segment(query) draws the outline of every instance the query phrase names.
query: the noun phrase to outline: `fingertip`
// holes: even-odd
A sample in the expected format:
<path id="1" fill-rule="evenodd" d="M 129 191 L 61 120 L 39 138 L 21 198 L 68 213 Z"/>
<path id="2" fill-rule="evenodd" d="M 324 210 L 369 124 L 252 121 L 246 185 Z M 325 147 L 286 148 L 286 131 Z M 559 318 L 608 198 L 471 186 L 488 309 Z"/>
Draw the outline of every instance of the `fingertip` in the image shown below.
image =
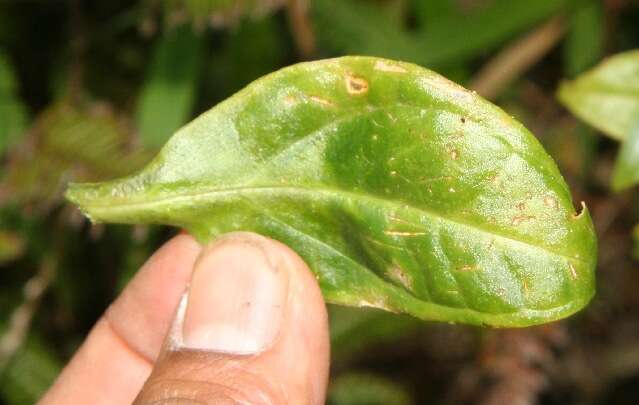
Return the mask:
<path id="1" fill-rule="evenodd" d="M 288 347 L 288 357 L 291 364 L 302 362 L 296 366 L 300 369 L 305 369 L 308 376 L 313 403 L 320 404 L 324 403 L 329 374 L 330 358 L 330 338 L 328 316 L 325 302 L 316 276 L 301 257 L 289 247 L 278 241 L 273 241 L 276 247 L 290 264 L 290 270 L 292 274 L 291 289 L 289 297 L 291 312 L 285 328 L 291 336 L 283 336 L 282 347 Z"/>
<path id="2" fill-rule="evenodd" d="M 167 331 L 172 321 L 175 310 L 190 278 L 194 263 L 202 248 L 200 244 L 191 236 L 187 234 L 181 233 L 168 241 L 152 255 L 136 274 L 120 295 L 107 310 L 105 316 L 114 329 L 131 347 L 135 351 L 152 362 L 156 359 L 159 353 Z"/>
<path id="3" fill-rule="evenodd" d="M 195 386 L 210 391 L 205 396 L 221 392 L 232 397 L 237 402 L 259 403 L 258 398 L 269 398 L 274 404 L 285 397 L 289 403 L 307 403 L 320 404 L 324 402 L 329 366 L 329 338 L 326 308 L 316 279 L 302 259 L 288 247 L 276 241 L 251 233 L 242 232 L 225 235 L 203 249 L 196 262 L 188 290 L 182 300 L 159 362 L 138 399 L 140 404 L 157 399 L 157 395 L 168 392 L 199 399 L 203 394 L 191 388 Z"/>

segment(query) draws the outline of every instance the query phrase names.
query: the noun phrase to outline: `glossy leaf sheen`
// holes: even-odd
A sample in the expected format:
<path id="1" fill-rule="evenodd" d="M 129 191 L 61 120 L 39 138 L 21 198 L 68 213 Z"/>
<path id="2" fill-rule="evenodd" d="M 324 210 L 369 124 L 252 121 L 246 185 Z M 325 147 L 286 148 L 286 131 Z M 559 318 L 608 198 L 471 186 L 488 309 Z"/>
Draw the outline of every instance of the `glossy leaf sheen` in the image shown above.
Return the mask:
<path id="1" fill-rule="evenodd" d="M 368 57 L 347 57 L 292 66 L 262 78 L 179 130 L 145 171 L 124 180 L 104 183 L 72 185 L 67 195 L 94 221 L 169 224 L 186 228 L 204 243 L 228 231 L 247 230 L 264 234 L 288 244 L 310 264 L 328 301 L 353 306 L 371 306 L 410 314 L 424 319 L 501 326 L 524 326 L 562 318 L 582 308 L 593 295 L 596 242 L 590 217 L 585 207 L 576 214 L 568 188 L 551 158 L 527 130 L 492 104 L 436 74 L 415 65 Z"/>
<path id="2" fill-rule="evenodd" d="M 563 83 L 560 88 L 559 97 L 563 104 L 579 117 L 591 125 L 615 139 L 624 140 L 639 116 L 639 51 L 630 51 L 613 56 L 573 81 Z"/>

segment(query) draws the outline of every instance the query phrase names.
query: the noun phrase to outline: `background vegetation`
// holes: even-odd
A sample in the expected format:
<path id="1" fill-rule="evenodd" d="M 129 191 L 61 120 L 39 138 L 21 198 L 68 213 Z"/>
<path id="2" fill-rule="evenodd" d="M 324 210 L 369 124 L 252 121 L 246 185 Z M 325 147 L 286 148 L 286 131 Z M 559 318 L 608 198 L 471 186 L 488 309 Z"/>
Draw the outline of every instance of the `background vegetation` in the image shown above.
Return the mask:
<path id="1" fill-rule="evenodd" d="M 375 311 L 330 307 L 333 356 L 330 404 L 635 404 L 639 395 L 639 245 L 633 243 L 639 236 L 639 195 L 636 189 L 612 192 L 611 179 L 619 143 L 578 120 L 560 105 L 555 94 L 563 80 L 574 78 L 612 54 L 639 47 L 639 0 L 283 0 L 0 0 L 0 333 L 0 404 L 32 404 L 47 388 L 113 298 L 144 261 L 174 230 L 157 227 L 92 226 L 60 196 L 70 180 L 100 180 L 125 174 L 145 163 L 178 127 L 263 74 L 299 61 L 348 54 L 368 54 L 410 61 L 435 70 L 494 101 L 532 130 L 556 159 L 577 200 L 585 200 L 591 209 L 599 239 L 598 295 L 587 310 L 567 320 L 535 328 L 516 330 L 496 330 L 428 323 Z M 639 64 L 630 68 L 627 98 L 639 100 Z"/>

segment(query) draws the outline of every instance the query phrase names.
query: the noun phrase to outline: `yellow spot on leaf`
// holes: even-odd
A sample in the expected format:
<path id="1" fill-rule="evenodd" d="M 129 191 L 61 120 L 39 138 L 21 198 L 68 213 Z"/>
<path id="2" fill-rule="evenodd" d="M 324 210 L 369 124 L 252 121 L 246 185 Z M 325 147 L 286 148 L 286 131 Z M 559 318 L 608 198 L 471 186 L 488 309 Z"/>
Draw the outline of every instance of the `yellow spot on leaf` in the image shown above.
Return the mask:
<path id="1" fill-rule="evenodd" d="M 556 199 L 550 196 L 546 196 L 543 201 L 546 206 L 552 208 L 558 208 L 558 203 Z"/>
<path id="2" fill-rule="evenodd" d="M 400 236 L 407 237 L 422 236 L 427 234 L 424 232 L 419 232 L 399 231 L 387 230 L 383 233 L 389 236 Z"/>
<path id="3" fill-rule="evenodd" d="M 568 263 L 572 279 L 575 280 L 578 278 L 578 275 L 575 268 L 572 263 L 568 262 L 570 263 Z"/>
<path id="4" fill-rule="evenodd" d="M 387 72 L 401 73 L 405 73 L 408 71 L 402 67 L 398 65 L 381 60 L 379 60 L 375 63 L 374 68 L 375 70 Z"/>
<path id="5" fill-rule="evenodd" d="M 333 103 L 330 101 L 321 97 L 317 96 L 310 96 L 310 99 L 314 102 L 320 104 L 324 106 L 333 106 Z"/>

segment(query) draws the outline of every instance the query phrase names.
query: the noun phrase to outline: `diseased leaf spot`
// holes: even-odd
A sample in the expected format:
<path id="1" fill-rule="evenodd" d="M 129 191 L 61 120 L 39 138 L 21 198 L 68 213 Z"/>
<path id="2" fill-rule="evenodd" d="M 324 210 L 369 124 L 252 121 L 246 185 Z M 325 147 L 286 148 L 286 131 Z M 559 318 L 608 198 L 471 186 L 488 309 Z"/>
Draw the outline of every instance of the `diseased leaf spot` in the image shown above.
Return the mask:
<path id="1" fill-rule="evenodd" d="M 384 309 L 391 312 L 395 312 L 390 308 L 388 307 L 385 301 L 386 300 L 379 298 L 381 299 L 379 299 L 375 301 L 371 301 L 364 299 L 359 301 L 357 304 L 358 307 L 368 307 L 375 308 Z"/>
<path id="2" fill-rule="evenodd" d="M 462 124 L 466 123 L 466 119 L 465 117 L 461 117 L 460 120 Z"/>
<path id="3" fill-rule="evenodd" d="M 572 263 L 568 262 L 568 264 L 571 276 L 573 280 L 576 280 L 578 277 L 578 275 L 574 266 Z"/>
<path id="4" fill-rule="evenodd" d="M 403 231 L 386 230 L 385 229 L 384 234 L 390 236 L 413 237 L 426 235 L 426 233 L 424 232 L 415 232 Z"/>
<path id="5" fill-rule="evenodd" d="M 556 199 L 550 196 L 546 196 L 543 200 L 545 206 L 552 208 L 558 208 L 558 203 Z"/>
<path id="6" fill-rule="evenodd" d="M 456 160 L 458 157 L 458 151 L 454 149 L 452 151 L 451 149 L 450 155 L 452 160 Z"/>
<path id="7" fill-rule="evenodd" d="M 477 270 L 477 266 L 471 265 L 466 264 L 466 265 L 461 266 L 458 270 L 461 272 L 472 272 Z"/>
<path id="8" fill-rule="evenodd" d="M 369 86 L 368 82 L 364 79 L 356 76 L 348 75 L 345 79 L 347 92 L 352 95 L 358 95 L 365 94 L 368 90 Z"/>
<path id="9" fill-rule="evenodd" d="M 513 216 L 511 223 L 515 226 L 519 225 L 524 222 L 529 221 L 536 218 L 534 217 L 536 216 L 528 215 L 518 215 L 514 217 Z"/>
<path id="10" fill-rule="evenodd" d="M 309 97 L 314 102 L 321 105 L 329 107 L 333 106 L 333 103 L 330 101 L 324 98 L 317 96 L 313 96 L 315 95 Z"/>
<path id="11" fill-rule="evenodd" d="M 411 292 L 413 288 L 412 281 L 408 275 L 400 266 L 394 264 L 388 268 L 387 272 L 390 278 L 395 281 L 399 283 Z"/>
<path id="12" fill-rule="evenodd" d="M 378 60 L 374 65 L 374 69 L 380 71 L 398 73 L 405 73 L 408 71 L 402 67 L 398 65 L 387 62 L 382 60 Z"/>
<path id="13" fill-rule="evenodd" d="M 293 95 L 288 94 L 290 95 L 285 96 L 283 100 L 285 105 L 289 107 L 295 106 L 294 105 L 298 102 L 297 98 Z"/>
<path id="14" fill-rule="evenodd" d="M 516 205 L 516 207 L 517 209 L 522 211 L 526 209 L 526 204 L 525 202 L 521 202 Z"/>

